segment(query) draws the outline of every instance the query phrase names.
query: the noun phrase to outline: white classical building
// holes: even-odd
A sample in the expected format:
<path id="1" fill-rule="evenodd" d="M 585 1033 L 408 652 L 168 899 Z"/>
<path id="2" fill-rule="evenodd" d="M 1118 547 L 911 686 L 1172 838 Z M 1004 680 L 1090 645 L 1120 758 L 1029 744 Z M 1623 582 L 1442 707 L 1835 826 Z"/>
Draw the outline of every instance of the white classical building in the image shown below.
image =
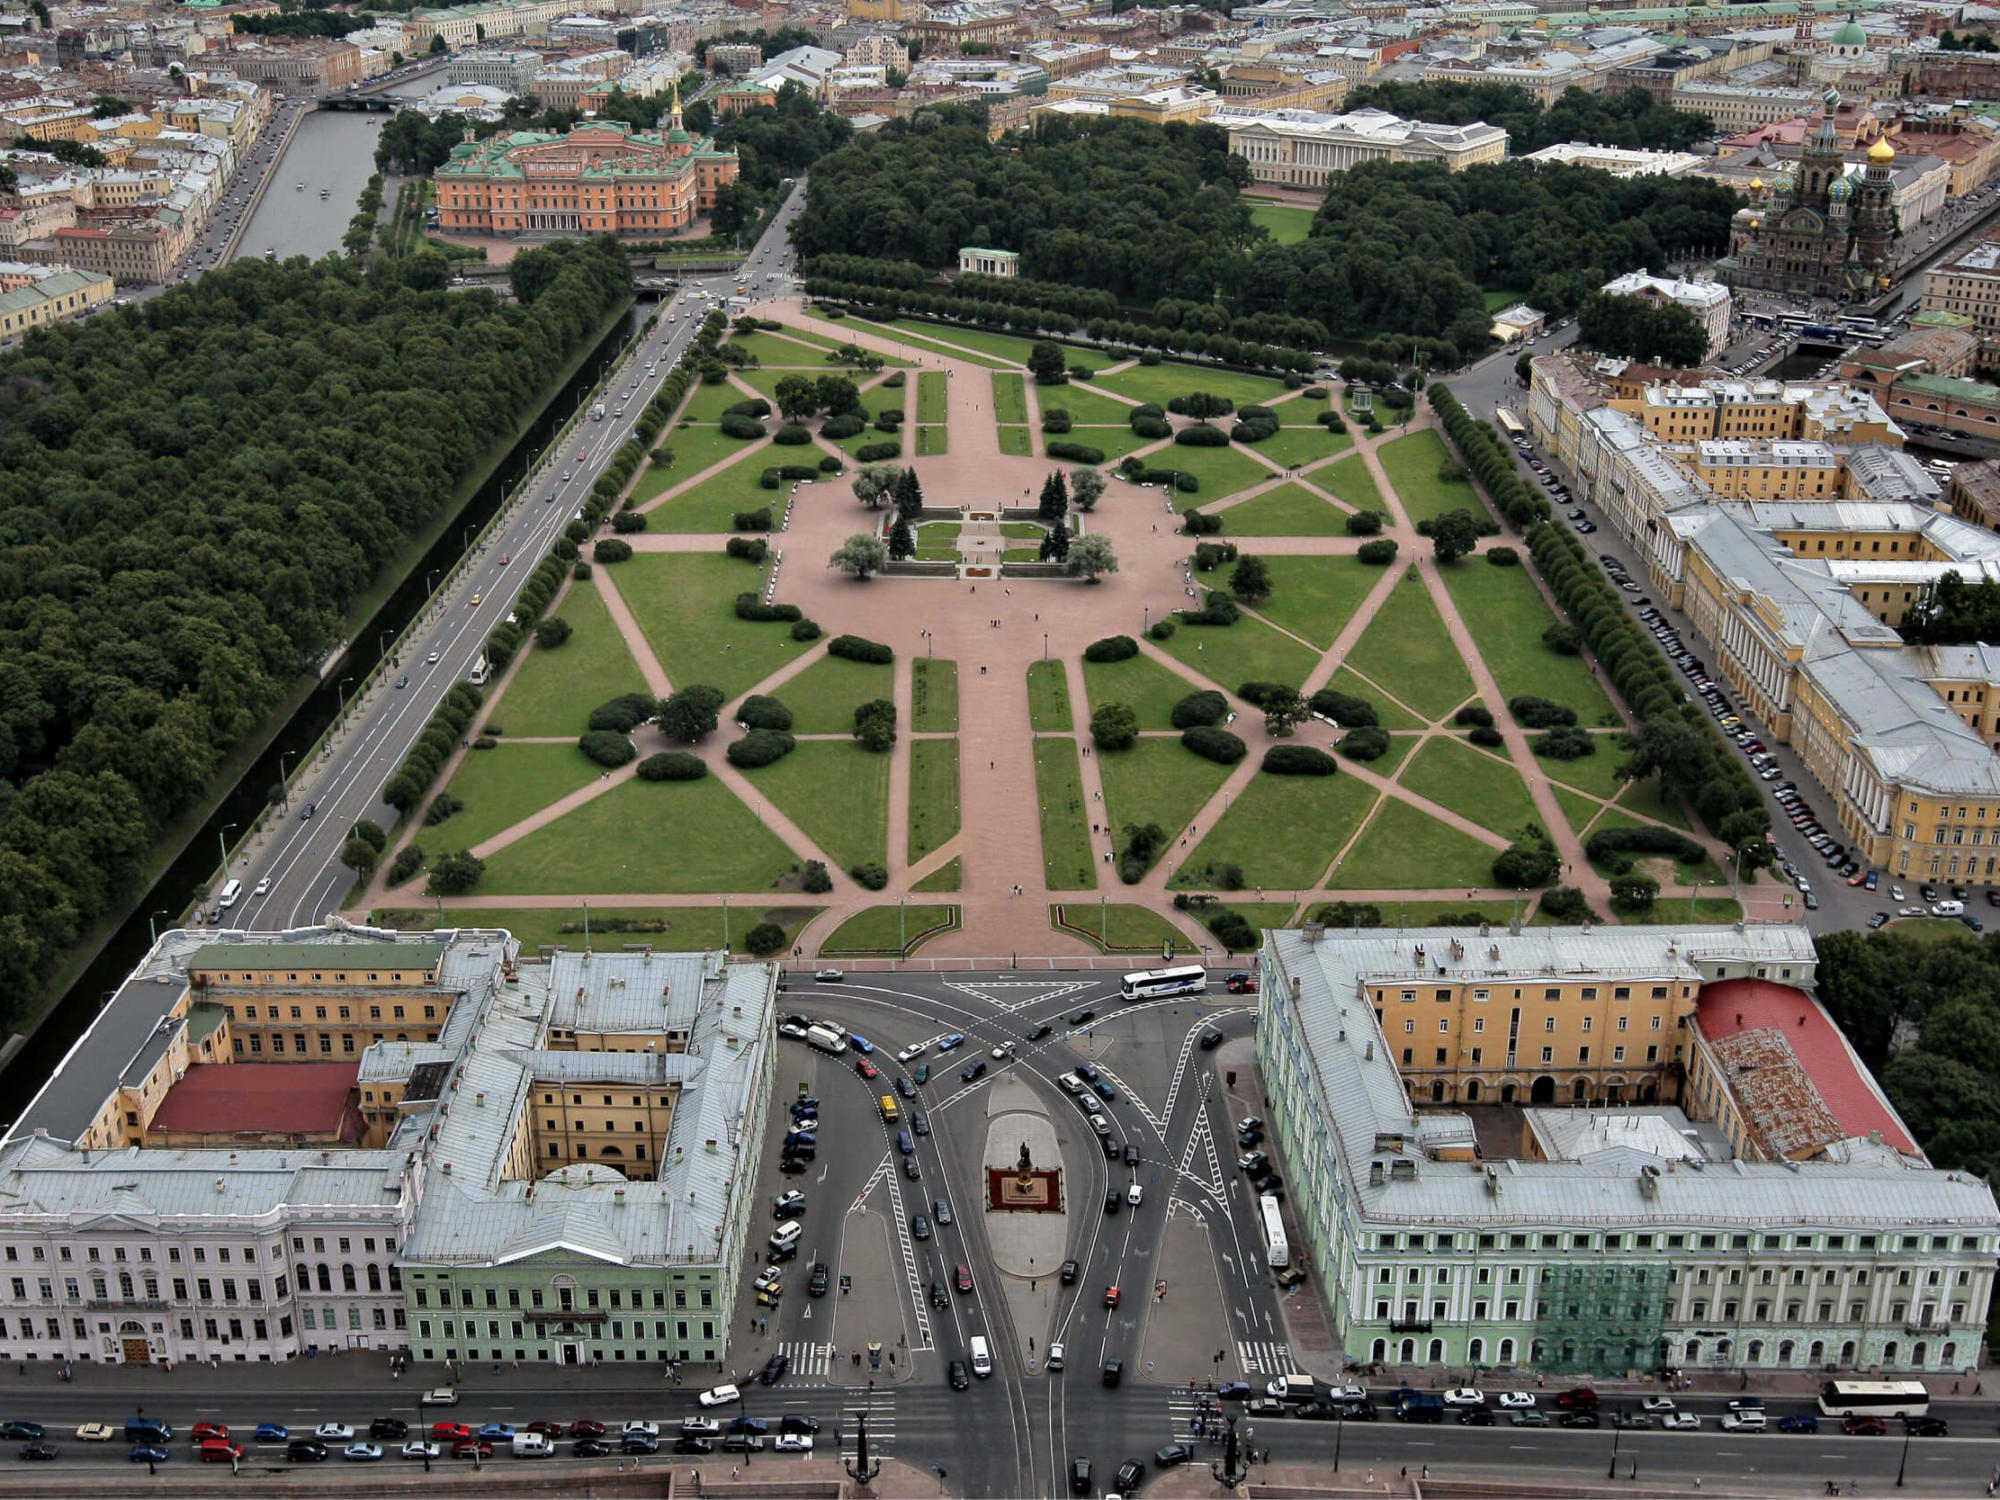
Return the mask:
<path id="1" fill-rule="evenodd" d="M 1722 283 L 1711 281 L 1690 281 L 1668 276 L 1656 276 L 1642 268 L 1608 282 L 1601 290 L 1609 294 L 1639 297 L 1655 304 L 1670 302 L 1686 309 L 1701 323 L 1708 337 L 1707 353 L 1711 355 L 1727 345 L 1730 327 L 1732 300 L 1729 288 Z"/>
<path id="2" fill-rule="evenodd" d="M 1480 122 L 1459 126 L 1408 120 L 1372 108 L 1339 115 L 1296 109 L 1261 110 L 1225 104 L 1211 115 L 1208 121 L 1229 131 L 1231 151 L 1245 158 L 1257 182 L 1308 188 L 1323 188 L 1330 176 L 1367 161 L 1437 161 L 1453 171 L 1506 158 L 1509 138 L 1503 128 Z"/>
<path id="3" fill-rule="evenodd" d="M 1525 157 L 1530 161 L 1576 165 L 1604 171 L 1621 178 L 1655 175 L 1680 176 L 1695 170 L 1704 163 L 1704 158 L 1686 152 L 1656 151 L 1601 146 L 1580 142 L 1564 142 L 1543 148 Z"/>

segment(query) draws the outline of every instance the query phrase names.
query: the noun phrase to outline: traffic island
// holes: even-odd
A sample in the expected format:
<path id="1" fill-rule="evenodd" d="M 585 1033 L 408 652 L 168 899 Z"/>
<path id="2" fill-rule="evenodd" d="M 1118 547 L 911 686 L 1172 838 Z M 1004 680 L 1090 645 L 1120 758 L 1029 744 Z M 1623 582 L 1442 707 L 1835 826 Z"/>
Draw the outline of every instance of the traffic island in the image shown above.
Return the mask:
<path id="1" fill-rule="evenodd" d="M 1070 1223 L 1063 1151 L 1056 1127 L 1038 1094 L 1011 1073 L 996 1080 L 986 1092 L 987 1126 L 982 1152 L 983 1172 L 981 1186 L 987 1239 L 1017 1334 L 1022 1340 L 1021 1355 L 1028 1373 L 1040 1373 L 1059 1299 L 1058 1271 L 1067 1253 Z"/>
<path id="2" fill-rule="evenodd" d="M 829 1379 L 839 1385 L 863 1390 L 908 1380 L 915 1374 L 908 1341 L 907 1309 L 915 1292 L 903 1270 L 905 1260 L 895 1241 L 894 1226 L 878 1206 L 885 1198 L 894 1209 L 894 1200 L 885 1179 L 872 1192 L 868 1205 L 848 1213 L 839 1258 L 843 1283 L 852 1287 L 816 1304 L 831 1316 L 828 1326 L 817 1336 L 830 1340 Z"/>

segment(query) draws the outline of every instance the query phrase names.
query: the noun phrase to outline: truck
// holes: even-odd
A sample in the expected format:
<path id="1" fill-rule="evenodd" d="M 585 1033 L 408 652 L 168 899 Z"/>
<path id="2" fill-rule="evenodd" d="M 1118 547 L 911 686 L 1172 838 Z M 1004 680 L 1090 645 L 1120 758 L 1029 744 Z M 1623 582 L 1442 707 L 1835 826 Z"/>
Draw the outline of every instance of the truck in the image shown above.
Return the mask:
<path id="1" fill-rule="evenodd" d="M 472 667 L 469 678 L 470 683 L 475 686 L 483 685 L 490 679 L 491 667 L 487 657 L 483 650 L 476 659 Z"/>
<path id="2" fill-rule="evenodd" d="M 606 410 L 604 403 L 600 402 L 593 404 L 590 415 L 593 421 L 600 421 L 604 419 Z"/>

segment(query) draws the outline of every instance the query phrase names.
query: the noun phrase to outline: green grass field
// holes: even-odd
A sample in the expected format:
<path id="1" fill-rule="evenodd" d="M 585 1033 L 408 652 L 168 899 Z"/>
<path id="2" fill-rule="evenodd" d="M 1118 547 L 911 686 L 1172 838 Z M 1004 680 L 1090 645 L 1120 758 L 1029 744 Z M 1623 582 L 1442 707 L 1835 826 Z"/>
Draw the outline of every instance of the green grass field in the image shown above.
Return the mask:
<path id="1" fill-rule="evenodd" d="M 1413 730 L 1423 728 L 1427 722 L 1407 710 L 1382 687 L 1364 679 L 1344 666 L 1337 669 L 1326 685 L 1334 691 L 1369 700 L 1377 711 L 1381 727 L 1390 730 Z"/>
<path id="2" fill-rule="evenodd" d="M 658 906 L 624 907 L 542 906 L 515 908 L 446 908 L 443 926 L 503 927 L 519 939 L 526 954 L 546 945 L 573 950 L 615 951 L 625 944 L 649 944 L 663 951 L 716 951 L 724 946 L 725 915 L 729 945 L 740 953 L 750 928 L 766 921 L 784 928 L 788 948 L 803 927 L 826 909 L 818 906 L 759 906 L 738 904 L 725 911 L 719 906 Z M 379 909 L 371 914 L 376 922 L 404 932 L 432 931 L 440 925 L 435 907 L 416 909 Z"/>
<path id="3" fill-rule="evenodd" d="M 1173 849 L 1173 841 L 1230 774 L 1228 768 L 1186 750 L 1175 738 L 1145 737 L 1127 751 L 1094 753 L 1104 786 L 1106 819 L 1116 834 L 1116 847 L 1124 848 L 1126 825 L 1156 823 L 1167 832 L 1170 841 L 1162 856 Z"/>
<path id="4" fill-rule="evenodd" d="M 1315 211 L 1304 207 L 1268 202 L 1250 201 L 1252 223 L 1265 229 L 1276 243 L 1286 245 L 1299 243 L 1306 239 L 1315 216 Z"/>
<path id="5" fill-rule="evenodd" d="M 1205 505 L 1241 490 L 1275 480 L 1279 477 L 1274 471 L 1252 459 L 1244 448 L 1236 445 L 1214 448 L 1173 445 L 1152 456 L 1149 462 L 1156 467 L 1171 468 L 1195 475 L 1201 487 L 1195 494 L 1176 492 L 1176 507 L 1183 511 L 1198 505 Z"/>
<path id="6" fill-rule="evenodd" d="M 418 829 L 414 841 L 431 850 L 472 848 L 597 778 L 601 770 L 573 744 L 516 744 L 504 742 L 490 750 L 467 753 L 444 792 L 465 802 L 464 810 L 437 825 Z"/>
<path id="7" fill-rule="evenodd" d="M 733 347 L 756 359 L 761 367 L 808 367 L 816 374 L 829 368 L 825 359 L 825 349 L 774 333 L 760 331 L 753 333 L 736 333 L 727 340 L 725 347 Z"/>
<path id="8" fill-rule="evenodd" d="M 646 686 L 593 581 L 574 581 L 553 614 L 573 627 L 571 639 L 553 650 L 531 646 L 508 687 L 489 717 L 512 736 L 582 735 L 592 708 L 624 693 L 645 691 Z"/>
<path id="9" fill-rule="evenodd" d="M 1568 761 L 1537 757 L 1541 770 L 1553 781 L 1565 784 L 1607 801 L 1617 796 L 1623 784 L 1616 780 L 1616 767 L 1627 758 L 1627 752 L 1620 748 L 1618 735 L 1597 735 L 1592 737 L 1596 746 L 1595 754 Z M 1530 734 L 1531 745 L 1535 735 Z"/>
<path id="10" fill-rule="evenodd" d="M 948 378 L 944 371 L 923 371 L 918 374 L 917 383 L 916 422 L 927 425 L 944 423 L 948 417 Z"/>
<path id="11" fill-rule="evenodd" d="M 736 892 L 768 889 L 798 865 L 797 857 L 718 781 L 712 778 L 691 782 L 653 783 L 632 779 L 489 856 L 480 888 L 482 894 L 566 895 Z M 434 842 L 430 848 L 458 847 Z"/>
<path id="12" fill-rule="evenodd" d="M 959 726 L 956 662 L 949 660 L 929 660 L 919 658 L 912 662 L 913 698 L 910 729 L 914 732 L 956 732 Z"/>
<path id="13" fill-rule="evenodd" d="M 1066 733 L 1072 730 L 1073 724 L 1064 667 L 1060 661 L 1040 661 L 1030 663 L 1027 672 L 1027 680 L 1032 729 L 1038 732 Z"/>
<path id="14" fill-rule="evenodd" d="M 961 857 L 953 857 L 930 874 L 912 883 L 910 889 L 917 893 L 957 892 L 962 888 L 963 862 Z"/>
<path id="15" fill-rule="evenodd" d="M 1398 582 L 1346 659 L 1357 672 L 1386 684 L 1396 684 L 1397 696 L 1415 710 L 1435 718 L 1446 715 L 1472 694 L 1472 680 L 1420 578 L 1406 577 Z"/>
<path id="16" fill-rule="evenodd" d="M 1386 442 L 1378 448 L 1377 455 L 1412 523 L 1434 518 L 1456 509 L 1465 509 L 1477 516 L 1485 513 L 1483 504 L 1469 481 L 1448 482 L 1438 478 L 1439 469 L 1451 458 L 1436 432 L 1426 429 Z"/>
<path id="17" fill-rule="evenodd" d="M 910 319 L 901 319 L 888 326 L 904 334 L 944 346 L 951 352 L 971 351 L 986 358 L 975 362 L 1001 361 L 1012 367 L 1025 367 L 1034 340 Z M 1097 371 L 1112 362 L 1112 358 L 1098 351 L 1061 343 L 1066 366 L 1084 366 Z"/>
<path id="18" fill-rule="evenodd" d="M 906 346 L 922 354 L 946 354 L 970 363 L 997 370 L 1017 369 L 1021 363 L 992 357 L 932 335 L 950 331 L 939 326 L 904 320 L 893 322 L 875 322 L 855 317 L 854 322 L 861 328 L 890 339 L 902 341 Z"/>
<path id="19" fill-rule="evenodd" d="M 1232 694 L 1241 683 L 1254 680 L 1302 685 L 1319 659 L 1316 652 L 1247 614 L 1229 627 L 1183 626 L 1161 648 Z"/>
<path id="20" fill-rule="evenodd" d="M 724 435 L 716 425 L 696 425 L 676 429 L 664 435 L 651 464 L 639 477 L 632 491 L 633 505 L 642 507 L 665 491 L 689 480 L 707 469 L 732 458 L 743 456 L 757 444 Z"/>
<path id="21" fill-rule="evenodd" d="M 1461 741 L 1440 737 L 1431 738 L 1399 777 L 1400 785 L 1512 841 L 1527 823 L 1540 821 L 1523 780 L 1509 765 Z"/>
<path id="22" fill-rule="evenodd" d="M 1270 437 L 1248 448 L 1268 460 L 1287 467 L 1311 465 L 1346 451 L 1353 446 L 1352 439 L 1345 435 L 1335 435 L 1320 427 L 1282 427 Z"/>
<path id="23" fill-rule="evenodd" d="M 1310 482 L 1359 510 L 1386 512 L 1388 508 L 1373 477 L 1360 456 L 1356 455 L 1311 472 Z"/>
<path id="24" fill-rule="evenodd" d="M 1351 776 L 1313 777 L 1274 776 L 1259 773 L 1212 828 L 1202 834 L 1191 852 L 1174 851 L 1182 861 L 1170 883 L 1175 888 L 1212 889 L 1223 866 L 1238 865 L 1247 884 L 1274 889 L 1296 889 L 1315 885 L 1378 798 L 1375 790 Z"/>
<path id="25" fill-rule="evenodd" d="M 1492 861 L 1501 851 L 1441 823 L 1398 799 L 1384 798 L 1384 805 L 1328 884 L 1335 889 L 1421 890 L 1457 887 L 1472 888 L 1492 885 Z"/>
<path id="26" fill-rule="evenodd" d="M 874 955 L 915 952 L 926 941 L 959 925 L 960 911 L 956 905 L 893 903 L 869 907 L 844 921 L 822 940 L 819 951 L 826 955 Z"/>
<path id="27" fill-rule="evenodd" d="M 698 384 L 676 418 L 680 421 L 691 420 L 702 423 L 716 423 L 728 409 L 750 398 L 733 385 L 725 382 L 714 385 Z M 767 416 L 766 422 L 774 420 Z"/>
<path id="28" fill-rule="evenodd" d="M 791 753 L 774 764 L 742 773 L 754 786 L 780 808 L 843 870 L 861 863 L 886 864 L 890 755 L 869 752 L 855 742 L 801 741 Z"/>
<path id="29" fill-rule="evenodd" d="M 736 462 L 680 495 L 653 505 L 647 512 L 649 531 L 674 534 L 732 532 L 734 514 L 771 507 L 775 516 L 785 498 L 785 490 L 764 490 L 759 481 L 764 468 L 783 461 L 773 456 L 778 450 L 762 444 Z"/>
<path id="30" fill-rule="evenodd" d="M 1557 621 L 1523 566 L 1495 567 L 1476 555 L 1439 570 L 1448 590 L 1501 692 L 1509 698 L 1526 693 L 1550 699 L 1576 710 L 1579 725 L 1590 727 L 1617 722 L 1613 707 L 1581 655 L 1562 655 L 1542 644 L 1542 634 Z"/>
<path id="31" fill-rule="evenodd" d="M 913 456 L 938 456 L 946 453 L 948 444 L 948 428 L 941 426 L 917 426 Z"/>
<path id="32" fill-rule="evenodd" d="M 1097 877 L 1076 744 L 1069 738 L 1036 739 L 1034 748 L 1046 885 L 1053 890 L 1085 890 L 1097 888 Z"/>
<path id="33" fill-rule="evenodd" d="M 794 714 L 793 731 L 799 734 L 850 734 L 854 726 L 854 709 L 864 701 L 893 698 L 894 664 L 863 663 L 826 654 L 779 686 L 775 694 Z"/>
<path id="34" fill-rule="evenodd" d="M 1003 425 L 998 428 L 1001 453 L 1018 456 L 1032 456 L 1032 443 L 1029 430 L 1026 426 Z"/>
<path id="35" fill-rule="evenodd" d="M 1065 385 L 1037 388 L 1037 397 L 1041 412 L 1045 415 L 1052 409 L 1063 409 L 1069 413 L 1073 422 L 1079 425 L 1105 425 L 1129 427 L 1133 405 L 1117 400 L 1082 383 L 1072 381 Z M 1003 415 L 1002 420 L 1014 420 Z"/>
<path id="36" fill-rule="evenodd" d="M 808 343 L 823 351 L 837 351 L 847 347 L 853 342 L 849 339 L 832 337 L 786 325 L 782 336 L 791 340 Z M 891 366 L 908 367 L 911 362 L 882 354 L 885 363 Z M 829 364 L 828 368 L 856 374 L 856 379 L 863 378 L 856 372 L 847 371 L 846 367 Z"/>
<path id="37" fill-rule="evenodd" d="M 1116 462 L 1128 454 L 1145 447 L 1156 440 L 1143 438 L 1133 433 L 1128 425 L 1077 426 L 1068 434 L 1042 435 L 1043 452 L 1050 441 L 1080 443 L 1099 450 L 1105 463 Z M 1051 462 L 1074 464 L 1074 459 L 1055 459 Z"/>
<path id="38" fill-rule="evenodd" d="M 1591 823 L 1604 809 L 1604 805 L 1557 783 L 1551 789 L 1571 828 L 1580 839 L 1584 837 Z"/>
<path id="39" fill-rule="evenodd" d="M 1025 377 L 1018 373 L 996 371 L 991 376 L 996 421 L 1003 424 L 1027 424 L 1028 413 L 1024 391 Z"/>
<path id="40" fill-rule="evenodd" d="M 1271 536 L 1345 536 L 1345 513 L 1296 483 L 1289 483 L 1214 513 L 1222 522 L 1224 538 Z"/>
<path id="41" fill-rule="evenodd" d="M 1319 416 L 1329 409 L 1329 399 L 1324 395 L 1317 397 L 1308 397 L 1300 393 L 1283 401 L 1271 404 L 1270 408 L 1278 417 L 1282 425 L 1288 426 L 1311 427 L 1319 426 Z"/>
<path id="42" fill-rule="evenodd" d="M 676 687 L 705 682 L 720 689 L 729 701 L 809 648 L 791 639 L 789 625 L 782 622 L 745 622 L 734 617 L 734 599 L 739 592 L 762 592 L 764 568 L 722 555 L 640 553 L 608 570 L 664 670 Z"/>
<path id="43" fill-rule="evenodd" d="M 956 836 L 961 825 L 959 742 L 955 739 L 915 740 L 911 745 L 907 858 L 912 865 Z"/>
<path id="44" fill-rule="evenodd" d="M 1085 661 L 1082 668 L 1092 712 L 1105 703 L 1124 703 L 1135 710 L 1141 730 L 1171 730 L 1171 712 L 1175 704 L 1198 689 L 1196 685 L 1142 654 L 1124 661 L 1105 663 Z"/>
<path id="45" fill-rule="evenodd" d="M 1172 398 L 1198 392 L 1231 398 L 1236 404 L 1266 404 L 1285 394 L 1285 387 L 1280 381 L 1203 366 L 1196 366 L 1168 361 L 1154 366 L 1135 365 L 1099 379 L 1096 383 L 1141 401 L 1165 406 Z"/>
<path id="46" fill-rule="evenodd" d="M 1052 926 L 1090 941 L 1104 951 L 1161 954 L 1170 942 L 1176 955 L 1196 954 L 1197 946 L 1159 913 L 1147 907 L 1128 904 L 1078 902 L 1050 907 Z"/>
<path id="47" fill-rule="evenodd" d="M 1331 647 L 1338 633 L 1381 580 L 1381 569 L 1362 564 L 1350 556 L 1321 557 L 1272 555 L 1263 558 L 1273 580 L 1272 593 L 1254 608 L 1269 621 L 1324 649 Z"/>

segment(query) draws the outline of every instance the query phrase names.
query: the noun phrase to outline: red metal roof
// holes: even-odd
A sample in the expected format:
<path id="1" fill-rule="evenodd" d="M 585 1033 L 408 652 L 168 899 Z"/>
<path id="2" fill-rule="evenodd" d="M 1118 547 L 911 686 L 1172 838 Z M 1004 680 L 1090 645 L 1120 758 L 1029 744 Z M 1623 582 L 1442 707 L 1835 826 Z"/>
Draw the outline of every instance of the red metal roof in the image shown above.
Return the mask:
<path id="1" fill-rule="evenodd" d="M 150 1121 L 150 1130 L 211 1134 L 297 1134 L 359 1139 L 361 1122 L 352 1105 L 358 1074 L 358 1061 L 281 1063 L 238 1062 L 192 1066 L 170 1090 Z"/>
<path id="2" fill-rule="evenodd" d="M 1704 1037 L 1720 1040 L 1754 1030 L 1778 1032 L 1789 1046 L 1845 1138 L 1864 1137 L 1879 1130 L 1886 1144 L 1911 1154 L 1919 1150 L 1904 1125 L 1881 1096 L 1828 1013 L 1808 995 L 1792 985 L 1747 978 L 1712 983 L 1703 987 L 1697 1005 L 1697 1020 Z"/>

